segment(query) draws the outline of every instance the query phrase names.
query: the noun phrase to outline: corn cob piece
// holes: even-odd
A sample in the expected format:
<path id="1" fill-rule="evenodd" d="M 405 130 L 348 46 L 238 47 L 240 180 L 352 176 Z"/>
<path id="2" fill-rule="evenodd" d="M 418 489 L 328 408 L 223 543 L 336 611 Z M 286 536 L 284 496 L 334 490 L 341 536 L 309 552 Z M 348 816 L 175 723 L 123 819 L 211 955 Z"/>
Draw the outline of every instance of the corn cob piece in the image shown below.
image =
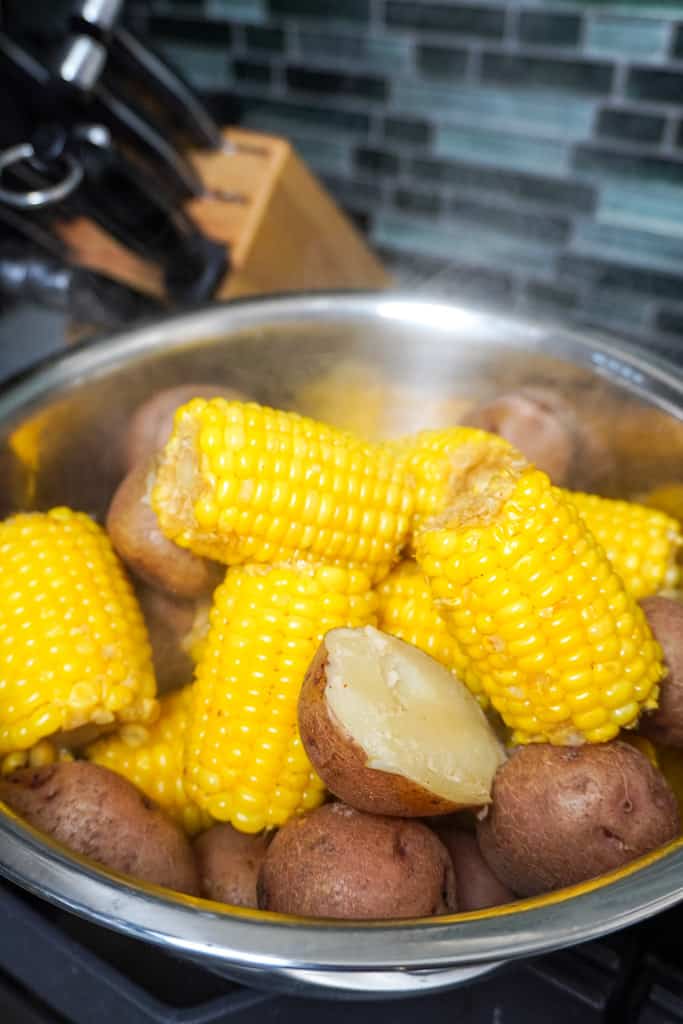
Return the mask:
<path id="1" fill-rule="evenodd" d="M 562 492 L 570 497 L 595 538 L 604 548 L 614 568 L 621 577 L 628 592 L 638 599 L 678 586 L 680 578 L 677 556 L 682 542 L 680 528 L 675 521 L 662 513 L 634 503 L 613 500 L 576 492 Z M 458 467 L 466 464 L 473 447 L 485 442 L 511 452 L 513 448 L 500 438 L 475 428 L 457 427 L 441 431 L 424 431 L 413 439 L 407 438 L 397 443 L 397 450 L 406 463 L 409 476 L 414 482 L 416 494 L 413 530 L 426 519 L 439 514 L 448 504 L 450 487 L 457 486 Z"/>
<path id="2" fill-rule="evenodd" d="M 416 540 L 418 562 L 427 576 L 440 612 L 467 657 L 470 669 L 513 734 L 513 742 L 547 741 L 560 744 L 607 741 L 622 728 L 634 725 L 642 709 L 656 706 L 658 682 L 663 673 L 662 656 L 639 606 L 629 594 L 573 505 L 549 480 L 521 457 L 484 442 L 470 449 L 468 466 L 460 465 L 445 512 L 420 527 Z"/>
<path id="3" fill-rule="evenodd" d="M 104 531 L 87 516 L 63 507 L 47 513 L 19 514 L 0 524 L 0 755 L 28 749 L 53 733 L 91 723 L 103 725 L 119 721 L 148 721 L 158 712 L 150 648 L 144 623 L 130 585 Z"/>
<path id="4" fill-rule="evenodd" d="M 305 673 L 324 633 L 336 627 L 375 624 L 376 598 L 367 575 L 358 570 L 300 564 L 276 568 L 249 565 L 232 569 L 215 593 L 206 648 L 197 669 L 185 751 L 185 789 L 214 819 L 231 822 L 239 831 L 252 832 L 282 824 L 291 817 L 318 805 L 324 797 L 323 785 L 309 763 L 297 729 L 297 701 Z"/>
<path id="5" fill-rule="evenodd" d="M 439 430 L 425 430 L 415 435 L 405 437 L 386 443 L 386 447 L 403 465 L 410 484 L 414 490 L 413 531 L 425 520 L 440 513 L 447 506 L 453 481 L 457 479 L 460 464 L 466 467 L 470 451 L 485 442 L 492 446 L 511 451 L 510 444 L 498 436 L 473 427 L 458 426 Z"/>
<path id="6" fill-rule="evenodd" d="M 464 682 L 468 668 L 467 658 L 456 640 L 449 631 L 434 602 L 430 586 L 419 566 L 413 560 L 405 560 L 398 564 L 392 571 L 377 587 L 378 604 L 377 615 L 379 629 L 417 647 L 451 670 Z M 476 675 L 471 675 L 466 682 L 469 688 L 483 706 L 488 705 L 488 699 L 479 686 Z"/>
<path id="7" fill-rule="evenodd" d="M 596 540 L 604 549 L 613 567 L 621 578 L 628 593 L 637 600 L 668 589 L 675 589 L 680 582 L 680 568 L 676 561 L 682 542 L 680 529 L 677 522 L 662 512 L 631 502 L 614 500 L 576 492 L 566 492 Z"/>
<path id="8" fill-rule="evenodd" d="M 0 760 L 0 775 L 9 775 L 24 767 L 37 768 L 52 764 L 68 762 L 74 760 L 73 754 L 67 749 L 58 745 L 50 739 L 42 739 L 36 745 L 28 750 L 17 751 L 6 755 Z"/>
<path id="9" fill-rule="evenodd" d="M 183 780 L 183 751 L 192 697 L 190 685 L 161 697 L 159 718 L 152 725 L 126 724 L 114 735 L 105 737 L 90 745 L 85 752 L 88 759 L 125 777 L 172 817 L 191 835 L 209 827 L 212 823 L 212 818 L 187 796 Z"/>
<path id="10" fill-rule="evenodd" d="M 365 443 L 348 434 L 289 412 L 278 411 L 249 403 L 196 399 L 177 411 L 173 435 L 161 456 L 151 500 L 164 533 L 181 546 L 229 565 L 303 560 L 365 568 L 376 580 L 387 574 L 405 541 L 412 513 L 412 494 L 399 461 L 385 447 Z"/>

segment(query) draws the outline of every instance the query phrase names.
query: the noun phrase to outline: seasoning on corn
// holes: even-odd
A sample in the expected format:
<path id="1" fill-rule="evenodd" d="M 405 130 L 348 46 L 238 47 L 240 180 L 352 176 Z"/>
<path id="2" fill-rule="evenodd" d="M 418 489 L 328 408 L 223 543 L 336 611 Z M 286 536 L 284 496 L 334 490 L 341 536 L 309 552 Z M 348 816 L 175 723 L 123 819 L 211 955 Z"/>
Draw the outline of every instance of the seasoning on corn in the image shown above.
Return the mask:
<path id="1" fill-rule="evenodd" d="M 612 500 L 592 495 L 574 492 L 566 492 L 596 540 L 604 549 L 614 569 L 621 578 L 628 593 L 637 600 L 665 590 L 675 589 L 680 581 L 680 568 L 676 560 L 683 541 L 678 523 L 662 512 L 631 502 Z"/>
<path id="2" fill-rule="evenodd" d="M 302 682 L 322 636 L 329 630 L 341 626 L 351 627 L 375 623 L 376 595 L 371 591 L 368 576 L 361 571 L 299 563 L 290 566 L 272 567 L 250 565 L 229 570 L 223 584 L 215 592 L 208 637 L 192 691 L 192 708 L 185 746 L 185 781 L 187 793 L 215 819 L 231 822 L 239 831 L 254 832 L 282 824 L 293 816 L 322 803 L 324 786 L 313 770 L 303 748 L 297 727 L 297 703 Z"/>
<path id="3" fill-rule="evenodd" d="M 366 568 L 376 580 L 387 574 L 406 539 L 412 514 L 412 490 L 407 486 L 402 464 L 386 447 L 364 443 L 351 435 L 290 412 L 277 411 L 251 403 L 196 399 L 177 411 L 173 435 L 161 455 L 151 499 L 164 533 L 179 545 L 229 565 L 305 560 Z"/>
<path id="4" fill-rule="evenodd" d="M 74 729 L 86 723 L 104 725 L 119 721 L 149 721 L 157 712 L 151 654 L 144 623 L 130 585 L 103 530 L 86 515 L 63 507 L 48 512 L 19 514 L 0 524 L 0 755 L 27 750 L 57 731 Z"/>
<path id="5" fill-rule="evenodd" d="M 478 683 L 477 676 L 468 672 L 467 659 L 457 641 L 449 631 L 434 602 L 429 584 L 419 566 L 413 560 L 405 560 L 397 565 L 387 577 L 377 587 L 378 604 L 377 615 L 379 629 L 417 647 L 454 672 L 469 688 L 483 706 L 488 705 L 488 700 Z"/>
<path id="6" fill-rule="evenodd" d="M 642 709 L 656 707 L 659 680 L 663 673 L 661 652 L 637 603 L 627 591 L 570 500 L 520 456 L 484 442 L 470 446 L 466 464 L 461 460 L 445 512 L 422 525 L 416 539 L 417 560 L 426 575 L 444 620 L 464 651 L 471 672 L 513 733 L 513 743 L 545 741 L 560 744 L 607 741 L 636 722 Z"/>
<path id="7" fill-rule="evenodd" d="M 116 734 L 97 741 L 87 749 L 86 754 L 90 760 L 125 777 L 172 817 L 191 835 L 211 826 L 212 818 L 187 796 L 183 780 L 183 752 L 190 707 L 192 702 L 191 685 L 166 695 L 160 699 L 160 716 L 152 725 L 126 724 Z"/>

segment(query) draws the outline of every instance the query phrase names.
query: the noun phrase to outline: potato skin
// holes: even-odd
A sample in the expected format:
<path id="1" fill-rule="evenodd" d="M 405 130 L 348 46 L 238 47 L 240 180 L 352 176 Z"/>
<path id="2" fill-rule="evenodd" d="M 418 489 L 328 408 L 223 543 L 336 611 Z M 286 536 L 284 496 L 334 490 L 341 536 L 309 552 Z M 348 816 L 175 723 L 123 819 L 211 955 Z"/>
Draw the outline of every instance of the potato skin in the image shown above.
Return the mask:
<path id="1" fill-rule="evenodd" d="M 35 769 L 25 768 L 0 781 L 0 799 L 35 827 L 52 836 L 66 847 L 122 874 L 194 895 L 199 893 L 197 870 L 191 846 L 181 830 L 127 780 L 107 769 L 85 761 L 49 765 Z"/>
<path id="2" fill-rule="evenodd" d="M 257 908 L 257 879 L 260 868 L 267 851 L 271 836 L 265 834 L 249 835 L 237 831 L 229 824 L 220 823 L 213 826 L 198 837 L 194 843 L 194 848 L 202 896 L 212 900 L 238 906 Z"/>
<path id="3" fill-rule="evenodd" d="M 124 440 L 124 459 L 125 469 L 129 470 L 140 463 L 147 461 L 163 448 L 171 435 L 175 411 L 181 406 L 197 397 L 209 399 L 221 396 L 227 400 L 247 401 L 247 397 L 241 392 L 231 388 L 198 383 L 179 386 L 161 390 L 152 395 L 138 407 L 131 418 Z"/>
<path id="4" fill-rule="evenodd" d="M 325 695 L 327 680 L 326 672 L 328 656 L 323 639 L 306 674 L 300 693 L 298 707 L 298 720 L 300 736 L 311 763 L 330 792 L 353 808 L 370 813 L 402 817 L 421 817 L 450 813 L 460 806 L 428 791 L 417 783 L 400 775 L 366 767 L 366 753 L 341 727 L 329 710 Z"/>
<path id="5" fill-rule="evenodd" d="M 676 601 L 662 597 L 654 596 L 644 599 L 640 603 L 655 637 L 662 648 L 667 669 L 667 674 L 660 684 L 659 706 L 655 711 L 644 713 L 639 724 L 639 733 L 663 746 L 683 748 L 683 606 Z"/>
<path id="6" fill-rule="evenodd" d="M 568 886 L 608 872 L 674 839 L 681 830 L 676 798 L 664 778 L 637 749 L 624 742 L 616 741 L 606 744 L 563 747 L 540 744 L 518 748 L 496 774 L 493 789 L 493 801 L 485 818 L 477 823 L 479 848 L 495 875 L 518 896 L 531 896 Z"/>
<path id="7" fill-rule="evenodd" d="M 146 583 L 178 598 L 193 600 L 211 593 L 219 583 L 224 573 L 224 568 L 175 544 L 163 534 L 149 500 L 149 493 L 153 472 L 151 464 L 138 464 L 122 481 L 112 499 L 107 515 L 106 528 L 115 550 L 131 571 Z"/>
<path id="8" fill-rule="evenodd" d="M 259 872 L 257 891 L 260 909 L 301 916 L 343 919 L 388 919 L 446 914 L 457 910 L 453 867 L 448 853 L 436 835 L 422 823 L 362 813 L 340 803 L 330 803 L 287 823 L 274 837 Z"/>
<path id="9" fill-rule="evenodd" d="M 582 488 L 589 490 L 613 472 L 613 459 L 606 446 L 581 420 L 575 408 L 559 393 L 550 388 L 527 387 L 500 396 L 471 410 L 462 421 L 465 425 L 475 426 L 502 436 L 515 446 L 532 462 L 547 474 L 555 485 L 577 489 Z"/>
<path id="10" fill-rule="evenodd" d="M 509 903 L 515 899 L 514 894 L 495 875 L 481 854 L 476 837 L 463 829 L 452 824 L 441 826 L 437 824 L 434 829 L 451 856 L 454 866 L 458 899 L 458 907 L 460 911 L 472 911 Z"/>
<path id="11" fill-rule="evenodd" d="M 135 588 L 138 601 L 144 617 L 152 649 L 152 655 L 158 694 L 162 694 L 191 682 L 194 672 L 194 662 L 182 643 L 193 628 L 198 602 L 176 599 L 144 583 L 139 583 Z"/>

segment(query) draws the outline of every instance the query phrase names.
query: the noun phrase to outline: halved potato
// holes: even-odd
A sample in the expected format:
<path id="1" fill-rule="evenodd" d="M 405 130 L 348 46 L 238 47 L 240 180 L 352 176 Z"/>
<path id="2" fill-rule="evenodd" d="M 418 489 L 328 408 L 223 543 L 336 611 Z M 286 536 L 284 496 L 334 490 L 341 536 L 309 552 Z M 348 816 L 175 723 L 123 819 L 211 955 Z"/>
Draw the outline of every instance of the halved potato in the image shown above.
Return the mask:
<path id="1" fill-rule="evenodd" d="M 301 691 L 298 710 L 300 734 L 310 760 L 329 790 L 354 808 L 374 813 L 407 817 L 445 814 L 459 808 L 488 804 L 495 771 L 505 758 L 504 751 L 475 699 L 450 671 L 415 647 L 369 626 L 355 629 L 341 628 L 327 632 L 309 669 Z"/>

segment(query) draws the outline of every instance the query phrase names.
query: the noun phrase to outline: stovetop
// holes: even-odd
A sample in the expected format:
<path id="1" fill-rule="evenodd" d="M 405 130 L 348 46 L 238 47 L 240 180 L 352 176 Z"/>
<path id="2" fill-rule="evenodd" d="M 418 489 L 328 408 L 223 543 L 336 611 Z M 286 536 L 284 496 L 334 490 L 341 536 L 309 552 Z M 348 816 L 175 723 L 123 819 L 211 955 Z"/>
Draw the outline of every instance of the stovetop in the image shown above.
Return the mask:
<path id="1" fill-rule="evenodd" d="M 372 1019 L 373 1024 L 407 1024 L 419 1017 L 423 1024 L 645 1024 L 683 1024 L 683 906 L 606 939 L 536 959 L 509 965 L 477 982 L 446 993 L 409 999 L 370 1002 L 284 997 L 257 991 L 224 979 L 192 963 L 91 924 L 0 882 L 0 1024 L 229 1024 L 313 1024 L 324 1018 L 326 1024 Z M 30 308 L 13 309 L 0 316 L 0 380 L 63 346 L 64 316 Z"/>

